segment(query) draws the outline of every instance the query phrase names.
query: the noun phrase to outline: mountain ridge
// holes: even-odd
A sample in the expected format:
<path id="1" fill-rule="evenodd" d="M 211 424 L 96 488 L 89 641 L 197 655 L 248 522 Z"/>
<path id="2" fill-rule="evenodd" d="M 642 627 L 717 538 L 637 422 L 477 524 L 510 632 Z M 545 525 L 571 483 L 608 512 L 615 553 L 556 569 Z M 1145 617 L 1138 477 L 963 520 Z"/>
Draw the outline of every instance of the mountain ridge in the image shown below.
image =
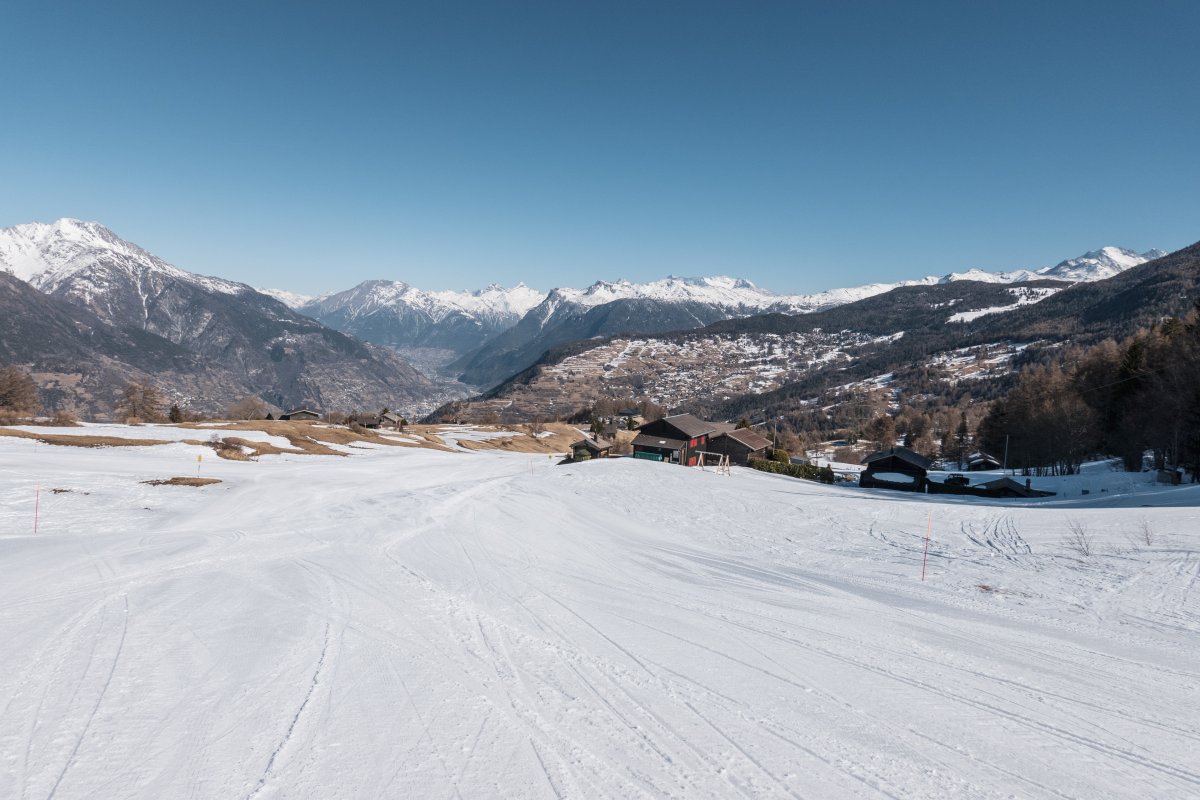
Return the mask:
<path id="1" fill-rule="evenodd" d="M 392 351 L 363 343 L 296 312 L 245 284 L 185 272 L 98 224 L 66 219 L 50 224 L 33 224 L 0 230 L 0 268 L 44 294 L 84 310 L 115 329 L 132 329 L 161 338 L 198 356 L 268 402 L 281 407 L 308 404 L 329 408 L 367 408 L 384 405 L 417 407 L 437 391 L 432 382 Z M 207 411 L 216 411 L 215 401 L 200 399 Z"/>

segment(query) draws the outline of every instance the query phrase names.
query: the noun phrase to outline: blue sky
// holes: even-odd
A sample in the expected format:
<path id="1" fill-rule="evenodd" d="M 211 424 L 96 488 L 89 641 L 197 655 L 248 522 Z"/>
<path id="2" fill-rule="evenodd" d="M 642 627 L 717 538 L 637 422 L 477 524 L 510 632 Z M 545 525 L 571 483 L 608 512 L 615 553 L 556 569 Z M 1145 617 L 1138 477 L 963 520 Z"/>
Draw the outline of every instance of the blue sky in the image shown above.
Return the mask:
<path id="1" fill-rule="evenodd" d="M 1084 3 L 633 3 L 164 3 L 7 1 L 0 24 L 0 226 L 69 216 L 97 220 L 184 269 L 306 292 L 343 288 L 370 277 L 398 278 L 426 288 L 462 288 L 523 280 L 541 289 L 601 279 L 730 273 L 779 291 L 806 291 L 964 269 L 1037 267 L 1105 245 L 1173 249 L 1200 240 L 1200 68 L 1195 59 L 1200 7 L 1196 2 Z"/>

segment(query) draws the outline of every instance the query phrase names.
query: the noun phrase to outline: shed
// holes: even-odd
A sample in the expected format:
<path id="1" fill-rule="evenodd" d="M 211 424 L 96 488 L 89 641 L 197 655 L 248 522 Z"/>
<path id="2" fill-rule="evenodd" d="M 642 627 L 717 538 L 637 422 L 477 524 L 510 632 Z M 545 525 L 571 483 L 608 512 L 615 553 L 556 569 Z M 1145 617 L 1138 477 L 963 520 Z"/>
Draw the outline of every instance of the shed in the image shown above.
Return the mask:
<path id="1" fill-rule="evenodd" d="M 607 458 L 610 454 L 611 445 L 607 444 L 602 444 L 591 438 L 586 437 L 581 440 L 576 442 L 571 445 L 573 460 L 586 460 L 598 458 Z"/>
<path id="2" fill-rule="evenodd" d="M 708 449 L 709 437 L 716 432 L 715 425 L 690 414 L 678 414 L 644 424 L 633 442 L 634 456 L 695 467 L 699 461 L 700 453 Z"/>
<path id="3" fill-rule="evenodd" d="M 382 421 L 380 416 L 373 414 L 356 414 L 351 416 L 347 423 L 352 424 L 356 424 L 364 428 L 372 429 L 376 429 L 380 427 Z"/>
<path id="4" fill-rule="evenodd" d="M 751 459 L 760 459 L 766 457 L 766 451 L 772 444 L 771 440 L 751 430 L 744 428 L 739 429 L 735 429 L 718 433 L 711 437 L 708 447 L 709 451 L 729 456 L 730 464 L 747 465 Z"/>
<path id="5" fill-rule="evenodd" d="M 390 411 L 388 411 L 380 415 L 381 425 L 397 429 L 401 428 L 403 419 L 400 415 Z"/>
<path id="6" fill-rule="evenodd" d="M 881 450 L 866 457 L 862 462 L 866 467 L 859 479 L 860 486 L 867 488 L 882 488 L 920 492 L 924 491 L 929 468 L 933 465 L 931 460 L 906 447 L 898 446 Z"/>
<path id="7" fill-rule="evenodd" d="M 300 408 L 289 411 L 279 416 L 279 420 L 292 421 L 312 421 L 319 420 L 321 416 L 319 412 L 304 408 Z"/>

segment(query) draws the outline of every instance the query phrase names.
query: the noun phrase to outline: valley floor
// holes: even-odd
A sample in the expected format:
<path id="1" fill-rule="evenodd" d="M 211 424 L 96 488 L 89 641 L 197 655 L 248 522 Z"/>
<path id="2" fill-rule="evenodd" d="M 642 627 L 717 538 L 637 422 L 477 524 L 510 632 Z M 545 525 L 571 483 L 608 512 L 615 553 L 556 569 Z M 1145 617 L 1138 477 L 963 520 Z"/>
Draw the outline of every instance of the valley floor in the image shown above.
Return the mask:
<path id="1" fill-rule="evenodd" d="M 554 467 L 547 456 L 380 447 L 337 456 L 281 455 L 243 463 L 205 457 L 200 474 L 223 481 L 209 486 L 152 486 L 139 481 L 195 474 L 200 448 L 186 444 L 86 449 L 0 437 L 0 643 L 0 798 L 462 797 L 1181 798 L 1200 795 L 1200 486 L 1019 506 L 876 492 L 736 470 L 732 476 L 624 459 Z M 1063 543 L 1073 525 L 1094 548 L 1087 556 Z M 926 530 L 932 530 L 927 578 L 920 580 Z"/>

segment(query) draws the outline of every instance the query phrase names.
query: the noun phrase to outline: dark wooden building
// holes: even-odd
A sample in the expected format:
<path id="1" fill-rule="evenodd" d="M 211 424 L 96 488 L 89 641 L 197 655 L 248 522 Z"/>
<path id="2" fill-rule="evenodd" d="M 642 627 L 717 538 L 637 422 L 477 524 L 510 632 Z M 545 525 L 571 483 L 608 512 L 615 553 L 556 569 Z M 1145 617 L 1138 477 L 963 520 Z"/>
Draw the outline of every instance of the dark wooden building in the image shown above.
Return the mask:
<path id="1" fill-rule="evenodd" d="M 607 443 L 602 443 L 586 436 L 585 438 L 571 445 L 573 460 L 588 460 L 598 458 L 605 458 L 609 457 L 611 449 L 611 445 Z"/>
<path id="2" fill-rule="evenodd" d="M 862 462 L 866 467 L 859 477 L 859 485 L 866 488 L 883 488 L 921 492 L 925 489 L 928 471 L 933 461 L 906 447 L 898 446 L 885 449 L 866 457 Z"/>
<path id="3" fill-rule="evenodd" d="M 377 429 L 381 427 L 382 421 L 380 416 L 373 414 L 356 414 L 351 416 L 348 422 L 350 424 L 356 424 L 364 428 L 371 429 Z"/>
<path id="4" fill-rule="evenodd" d="M 280 415 L 279 420 L 306 421 L 314 421 L 320 419 L 320 412 L 302 408 L 292 410 Z"/>
<path id="5" fill-rule="evenodd" d="M 716 433 L 710 439 L 707 451 L 729 456 L 730 464 L 746 465 L 752 459 L 759 459 L 766 458 L 768 449 L 772 444 L 771 440 L 749 429 L 743 428 Z"/>
<path id="6" fill-rule="evenodd" d="M 967 456 L 967 469 L 970 471 L 986 471 L 1000 469 L 1002 465 L 999 460 L 990 455 L 980 452 L 974 452 Z"/>
<path id="7" fill-rule="evenodd" d="M 701 451 L 708 450 L 709 438 L 718 431 L 712 423 L 699 419 L 690 414 L 679 414 L 644 424 L 633 441 L 633 451 L 634 457 L 692 466 L 698 465 Z"/>

